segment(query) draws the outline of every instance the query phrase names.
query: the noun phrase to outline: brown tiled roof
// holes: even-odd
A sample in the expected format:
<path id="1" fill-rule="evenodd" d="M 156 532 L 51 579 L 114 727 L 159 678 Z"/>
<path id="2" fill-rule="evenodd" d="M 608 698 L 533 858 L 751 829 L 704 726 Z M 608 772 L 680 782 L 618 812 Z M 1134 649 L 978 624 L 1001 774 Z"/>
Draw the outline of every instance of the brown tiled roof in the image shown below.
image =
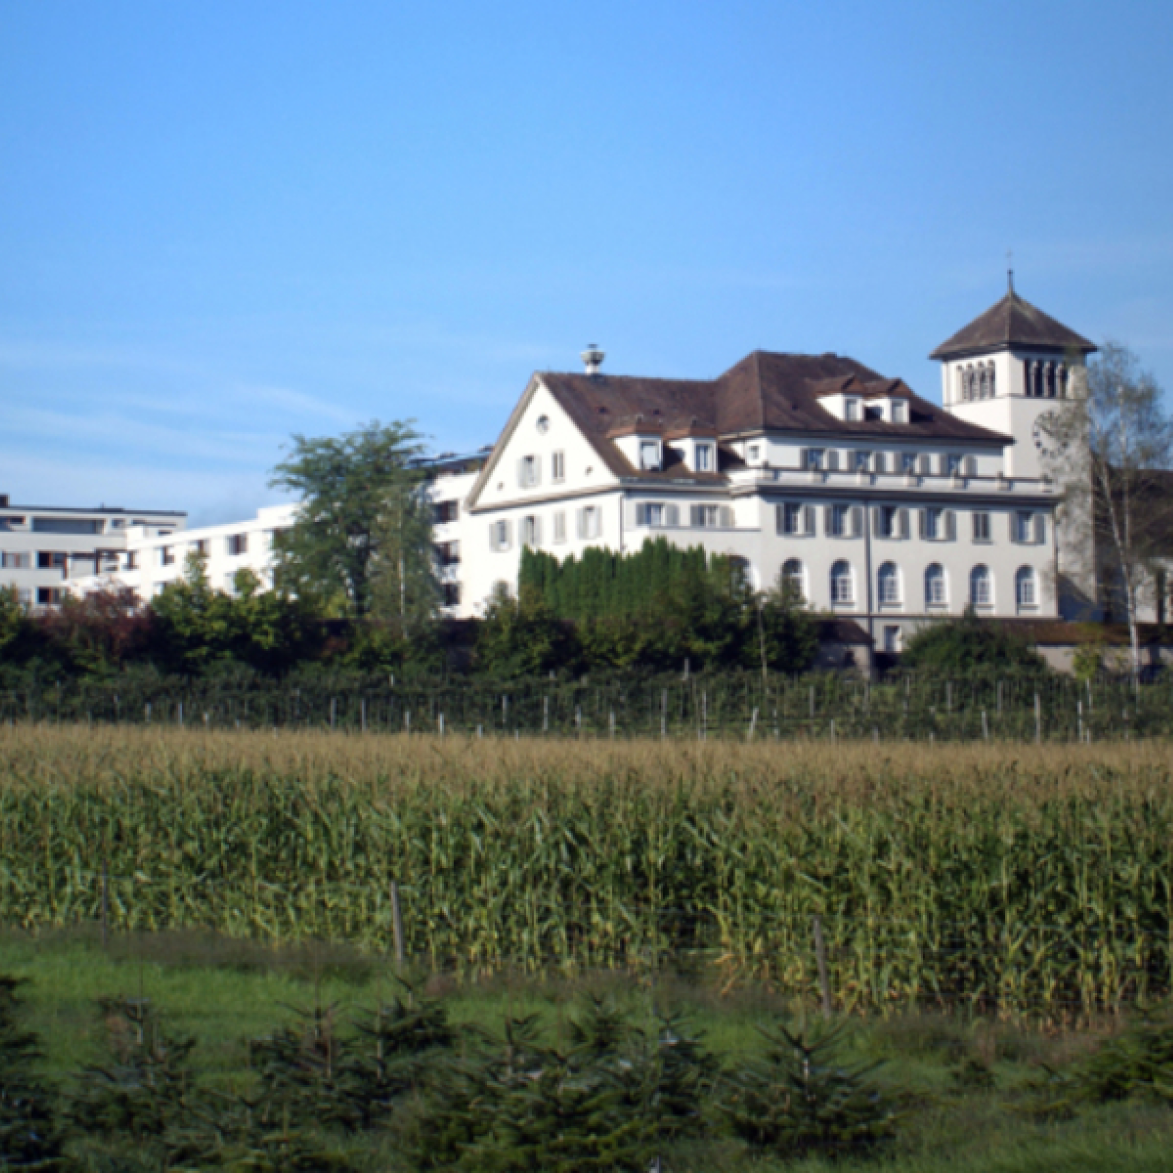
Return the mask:
<path id="1" fill-rule="evenodd" d="M 624 477 L 641 476 L 652 480 L 685 476 L 700 481 L 724 479 L 712 474 L 692 474 L 679 460 L 659 472 L 638 472 L 609 438 L 632 427 L 638 416 L 649 426 L 654 423 L 670 433 L 690 428 L 712 429 L 723 438 L 769 431 L 882 439 L 935 440 L 1002 446 L 1010 438 L 962 420 L 919 397 L 898 379 L 886 379 L 853 359 L 832 354 L 816 355 L 783 354 L 755 351 L 715 380 L 705 381 L 543 372 L 538 376 L 599 453 L 613 474 Z M 840 421 L 819 402 L 819 397 L 844 391 L 865 397 L 896 396 L 909 403 L 908 423 L 896 424 L 876 419 Z M 720 468 L 728 469 L 733 455 L 722 447 Z"/>
<path id="2" fill-rule="evenodd" d="M 935 349 L 929 357 L 936 359 L 944 359 L 1011 346 L 1056 350 L 1076 350 L 1084 354 L 1093 352 L 1097 349 L 1092 343 L 1041 311 L 1021 297 L 1011 288 L 1001 300 Z"/>

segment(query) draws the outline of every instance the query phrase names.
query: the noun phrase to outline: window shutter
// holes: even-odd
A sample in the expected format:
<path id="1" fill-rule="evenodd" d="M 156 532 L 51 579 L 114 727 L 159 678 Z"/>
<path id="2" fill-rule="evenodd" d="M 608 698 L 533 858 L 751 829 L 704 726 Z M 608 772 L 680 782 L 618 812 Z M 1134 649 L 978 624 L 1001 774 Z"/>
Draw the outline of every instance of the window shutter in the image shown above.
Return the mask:
<path id="1" fill-rule="evenodd" d="M 580 507 L 575 511 L 576 521 L 576 535 L 579 540 L 583 539 L 587 536 L 586 531 L 586 516 L 585 509 Z"/>
<path id="2" fill-rule="evenodd" d="M 853 537 L 858 537 L 862 536 L 863 530 L 863 507 L 859 506 L 852 506 L 850 512 L 851 533 Z"/>
<path id="3" fill-rule="evenodd" d="M 810 464 L 809 449 L 803 447 L 799 452 L 800 468 L 806 469 L 810 469 Z"/>
<path id="4" fill-rule="evenodd" d="M 734 523 L 733 514 L 733 509 L 729 506 L 721 506 L 719 512 L 720 525 L 725 528 L 733 528 Z"/>
<path id="5" fill-rule="evenodd" d="M 540 548 L 542 545 L 542 519 L 536 516 L 533 520 L 533 544 L 534 548 Z"/>
<path id="6" fill-rule="evenodd" d="M 517 462 L 517 483 L 519 487 L 525 487 L 526 483 L 525 476 L 525 463 L 524 458 L 519 458 Z"/>
<path id="7" fill-rule="evenodd" d="M 1018 515 L 1014 512 L 1008 513 L 1009 531 L 1009 536 L 1011 543 L 1019 544 Z"/>
<path id="8" fill-rule="evenodd" d="M 872 526 L 873 534 L 878 537 L 889 536 L 882 533 L 882 508 L 875 505 L 872 509 Z"/>
<path id="9" fill-rule="evenodd" d="M 906 507 L 898 510 L 898 530 L 900 539 L 908 539 L 910 535 L 910 520 L 909 511 Z"/>
<path id="10" fill-rule="evenodd" d="M 833 506 L 827 504 L 824 508 L 824 534 L 830 537 L 833 533 Z"/>
<path id="11" fill-rule="evenodd" d="M 975 456 L 965 456 L 963 463 L 963 472 L 966 477 L 975 477 L 977 474 L 977 464 Z"/>
<path id="12" fill-rule="evenodd" d="M 919 456 L 919 467 L 921 475 L 931 475 L 931 456 L 926 453 Z"/>
<path id="13" fill-rule="evenodd" d="M 927 513 L 926 509 L 920 509 L 918 512 L 919 536 L 922 540 L 926 539 L 928 530 Z"/>
<path id="14" fill-rule="evenodd" d="M 816 519 L 815 508 L 811 505 L 803 505 L 803 532 L 809 536 L 814 536 L 816 532 Z"/>
<path id="15" fill-rule="evenodd" d="M 490 549 L 495 552 L 498 548 L 496 527 L 495 523 L 490 523 Z"/>
<path id="16" fill-rule="evenodd" d="M 537 487 L 541 482 L 541 461 L 538 457 L 534 457 L 531 462 L 530 469 L 531 467 L 532 484 Z"/>
<path id="17" fill-rule="evenodd" d="M 780 535 L 785 534 L 785 506 L 780 504 L 775 506 L 776 533 Z"/>
<path id="18" fill-rule="evenodd" d="M 637 526 L 644 526 L 648 524 L 648 507 L 646 503 L 637 503 L 635 509 L 635 520 Z"/>
<path id="19" fill-rule="evenodd" d="M 956 515 L 954 510 L 946 510 L 944 515 L 945 535 L 945 539 L 949 541 L 956 541 Z"/>
<path id="20" fill-rule="evenodd" d="M 670 527 L 675 527 L 679 526 L 679 507 L 675 504 L 668 504 L 665 509 L 665 524 Z"/>
<path id="21" fill-rule="evenodd" d="M 690 508 L 690 525 L 695 528 L 699 527 L 703 525 L 703 514 L 702 507 L 698 505 L 692 505 Z"/>
<path id="22" fill-rule="evenodd" d="M 1046 522 L 1044 514 L 1039 513 L 1034 516 L 1034 539 L 1036 544 L 1044 544 L 1046 540 Z"/>
<path id="23" fill-rule="evenodd" d="M 826 466 L 829 471 L 838 471 L 839 465 L 839 454 L 837 450 L 833 449 L 829 449 L 826 454 Z"/>

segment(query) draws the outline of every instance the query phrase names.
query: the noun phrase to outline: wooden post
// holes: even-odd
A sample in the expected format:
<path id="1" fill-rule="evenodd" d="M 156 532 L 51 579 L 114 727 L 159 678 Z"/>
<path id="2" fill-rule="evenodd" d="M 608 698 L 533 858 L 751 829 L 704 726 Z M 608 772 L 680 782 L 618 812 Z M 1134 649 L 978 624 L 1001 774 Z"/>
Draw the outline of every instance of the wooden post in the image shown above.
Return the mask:
<path id="1" fill-rule="evenodd" d="M 183 702 L 179 700 L 177 710 L 177 722 L 179 727 L 183 727 Z"/>
<path id="2" fill-rule="evenodd" d="M 609 737 L 613 740 L 615 736 L 616 722 L 614 709 L 609 709 Z"/>
<path id="3" fill-rule="evenodd" d="M 394 947 L 397 966 L 403 966 L 405 959 L 405 953 L 404 936 L 401 907 L 398 886 L 396 882 L 392 881 L 390 891 L 392 907 Z"/>
<path id="4" fill-rule="evenodd" d="M 752 742 L 754 737 L 755 729 L 759 711 L 758 707 L 754 707 L 752 713 L 746 741 Z"/>
<path id="5" fill-rule="evenodd" d="M 816 915 L 813 919 L 813 931 L 820 988 L 821 992 L 823 1017 L 830 1019 L 832 1013 L 832 1005 L 825 946 L 820 916 Z"/>
<path id="6" fill-rule="evenodd" d="M 108 884 L 108 860 L 104 857 L 102 862 L 101 879 L 101 939 L 103 951 L 107 948 L 108 938 L 109 903 Z"/>
<path id="7" fill-rule="evenodd" d="M 1084 739 L 1083 705 L 1081 700 L 1077 700 L 1078 740 L 1082 743 Z"/>
<path id="8" fill-rule="evenodd" d="M 1042 731 L 1041 720 L 1041 703 L 1039 694 L 1036 690 L 1034 697 L 1035 725 L 1035 739 L 1036 743 L 1041 743 L 1041 735 Z"/>
<path id="9" fill-rule="evenodd" d="M 988 716 L 986 711 L 984 708 L 981 712 L 981 716 L 983 740 L 989 741 L 989 731 Z"/>
<path id="10" fill-rule="evenodd" d="M 410 710 L 405 710 L 404 716 L 405 724 L 405 732 L 410 734 L 411 728 L 411 714 Z"/>
<path id="11" fill-rule="evenodd" d="M 438 716 L 438 733 L 440 738 L 443 739 L 445 735 L 445 721 L 444 714 L 441 712 Z"/>
<path id="12" fill-rule="evenodd" d="M 367 727 L 367 702 L 365 697 L 362 697 L 360 705 L 361 729 L 365 734 Z"/>

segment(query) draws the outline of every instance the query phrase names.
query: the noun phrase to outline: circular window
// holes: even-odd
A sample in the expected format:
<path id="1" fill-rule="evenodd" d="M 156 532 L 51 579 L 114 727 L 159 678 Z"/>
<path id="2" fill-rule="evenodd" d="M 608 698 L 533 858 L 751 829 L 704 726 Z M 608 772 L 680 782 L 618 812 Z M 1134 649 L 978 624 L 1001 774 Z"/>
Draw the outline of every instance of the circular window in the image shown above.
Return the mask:
<path id="1" fill-rule="evenodd" d="M 549 416 L 543 415 L 536 420 L 536 426 L 539 433 L 544 434 L 548 431 L 550 423 Z"/>

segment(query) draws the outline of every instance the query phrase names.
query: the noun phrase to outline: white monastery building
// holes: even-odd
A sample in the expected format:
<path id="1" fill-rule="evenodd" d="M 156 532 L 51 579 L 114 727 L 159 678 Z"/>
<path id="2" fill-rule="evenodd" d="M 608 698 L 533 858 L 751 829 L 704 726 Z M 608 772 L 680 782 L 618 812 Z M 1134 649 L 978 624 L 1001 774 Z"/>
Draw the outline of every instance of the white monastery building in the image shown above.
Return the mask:
<path id="1" fill-rule="evenodd" d="M 1057 487 L 1045 476 L 1045 417 L 1063 398 L 1081 395 L 1086 357 L 1096 347 L 1022 299 L 1011 286 L 1004 298 L 932 352 L 943 372 L 940 407 L 848 356 L 754 352 L 712 380 L 679 380 L 609 374 L 597 347 L 584 351 L 585 372 L 532 374 L 496 445 L 480 454 L 430 461 L 437 561 L 450 616 L 475 616 L 499 583 L 515 589 L 521 552 L 526 545 L 563 558 L 593 545 L 630 552 L 656 536 L 740 559 L 753 585 L 766 590 L 782 577 L 794 583 L 814 609 L 859 623 L 882 651 L 898 651 L 907 633 L 924 622 L 973 607 L 979 615 L 1004 618 L 1082 618 L 1095 600 L 1089 561 L 1077 542 L 1064 545 Z M 265 508 L 252 521 L 183 531 L 181 514 L 137 516 L 89 565 L 108 582 L 110 571 L 146 599 L 182 573 L 187 552 L 203 553 L 212 585 L 230 590 L 237 570 L 249 568 L 268 584 L 273 532 L 292 523 L 296 505 Z"/>

